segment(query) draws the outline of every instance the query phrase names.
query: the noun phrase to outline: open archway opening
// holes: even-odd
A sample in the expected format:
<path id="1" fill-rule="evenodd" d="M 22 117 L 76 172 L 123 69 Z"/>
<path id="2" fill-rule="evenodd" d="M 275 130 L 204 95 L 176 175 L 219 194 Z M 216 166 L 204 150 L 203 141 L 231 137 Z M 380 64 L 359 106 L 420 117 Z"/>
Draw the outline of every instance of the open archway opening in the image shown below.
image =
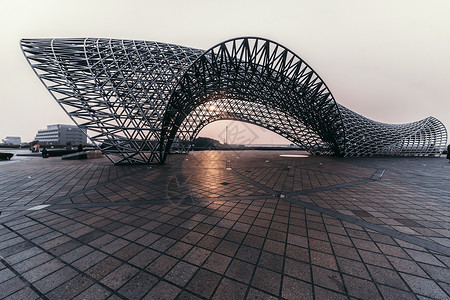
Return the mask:
<path id="1" fill-rule="evenodd" d="M 263 127 L 240 121 L 232 120 L 218 120 L 203 127 L 198 133 L 196 138 L 208 138 L 216 140 L 222 144 L 253 146 L 279 146 L 279 147 L 292 145 L 292 142 L 280 135 L 264 128 Z"/>

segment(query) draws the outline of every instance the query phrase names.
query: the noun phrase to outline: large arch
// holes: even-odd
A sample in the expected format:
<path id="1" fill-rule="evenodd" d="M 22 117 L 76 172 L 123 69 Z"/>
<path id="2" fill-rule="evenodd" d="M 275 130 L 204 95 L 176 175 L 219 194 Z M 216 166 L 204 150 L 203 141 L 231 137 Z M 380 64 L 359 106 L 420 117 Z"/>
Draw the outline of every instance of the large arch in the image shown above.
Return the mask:
<path id="1" fill-rule="evenodd" d="M 213 105 L 225 117 L 243 120 L 261 126 L 278 133 L 312 152 L 333 153 L 339 156 L 344 155 L 345 138 L 343 124 L 338 107 L 331 93 L 318 75 L 298 56 L 279 44 L 266 39 L 256 38 L 240 38 L 226 41 L 211 48 L 202 55 L 187 69 L 171 96 L 166 114 L 163 128 L 168 130 L 163 133 L 166 156 L 174 139 L 188 140 L 193 137 L 188 131 L 195 131 L 196 124 L 210 118 L 211 111 L 201 106 Z M 314 140 L 309 139 L 314 134 Z"/>
<path id="2" fill-rule="evenodd" d="M 433 117 L 407 124 L 385 124 L 368 119 L 338 104 L 329 89 L 317 73 L 297 55 L 278 43 L 263 38 L 247 37 L 233 39 L 220 43 L 206 51 L 166 43 L 107 39 L 25 39 L 21 41 L 22 50 L 34 71 L 55 99 L 78 126 L 86 128 L 92 141 L 102 146 L 102 151 L 114 163 L 128 162 L 141 163 L 163 162 L 176 144 L 179 151 L 189 151 L 191 143 L 201 128 L 213 121 L 224 119 L 238 120 L 262 126 L 279 134 L 313 153 L 323 153 L 341 156 L 396 155 L 440 155 L 447 141 L 447 131 L 441 122 Z"/>

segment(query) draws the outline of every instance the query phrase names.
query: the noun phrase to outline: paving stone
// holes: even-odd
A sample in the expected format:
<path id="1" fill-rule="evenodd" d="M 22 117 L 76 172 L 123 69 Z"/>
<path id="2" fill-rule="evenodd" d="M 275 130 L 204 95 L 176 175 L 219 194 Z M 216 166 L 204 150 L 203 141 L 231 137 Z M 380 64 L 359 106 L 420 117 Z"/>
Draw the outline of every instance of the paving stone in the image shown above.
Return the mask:
<path id="1" fill-rule="evenodd" d="M 387 259 L 381 254 L 363 250 L 359 250 L 359 252 L 362 258 L 365 263 L 374 265 L 386 268 L 390 268 L 391 267 Z"/>
<path id="2" fill-rule="evenodd" d="M 221 240 L 223 241 L 217 246 L 216 251 L 222 254 L 224 254 L 230 256 L 234 256 L 238 249 L 239 245 L 239 244 L 225 240 Z"/>
<path id="3" fill-rule="evenodd" d="M 260 248 L 263 246 L 264 240 L 262 237 L 259 237 L 254 235 L 248 234 L 250 235 L 247 235 L 243 242 L 243 244 L 259 249 Z"/>
<path id="4" fill-rule="evenodd" d="M 175 240 L 170 238 L 164 237 L 162 237 L 157 241 L 153 243 L 150 247 L 158 251 L 163 252 L 165 251 L 176 242 Z"/>
<path id="5" fill-rule="evenodd" d="M 252 280 L 251 285 L 267 292 L 273 294 L 277 296 L 279 295 L 281 280 L 281 275 L 278 273 L 262 268 L 258 267 L 255 272 L 254 276 Z"/>
<path id="6" fill-rule="evenodd" d="M 266 239 L 263 250 L 270 252 L 280 255 L 284 255 L 285 253 L 285 244 L 280 242 L 268 239 Z"/>
<path id="7" fill-rule="evenodd" d="M 437 299 L 443 299 L 448 298 L 448 295 L 432 280 L 420 277 L 407 274 L 400 273 L 400 274 L 412 290 L 414 292 L 420 295 Z"/>
<path id="8" fill-rule="evenodd" d="M 323 241 L 314 239 L 310 238 L 312 239 L 309 239 L 309 247 L 313 250 L 330 254 L 333 254 L 331 246 L 332 245 L 328 242 Z"/>
<path id="9" fill-rule="evenodd" d="M 231 258 L 218 253 L 213 252 L 215 253 L 212 253 L 204 264 L 203 267 L 217 273 L 223 274 L 228 267 L 231 261 Z"/>
<path id="10" fill-rule="evenodd" d="M 411 249 L 405 249 L 406 252 L 416 261 L 425 263 L 442 267 L 445 267 L 445 265 L 436 258 L 436 257 L 429 253 L 420 251 L 416 251 Z"/>
<path id="11" fill-rule="evenodd" d="M 365 240 L 364 239 L 352 238 L 352 241 L 356 248 L 373 252 L 380 252 L 377 248 L 375 243 L 371 241 Z"/>
<path id="12" fill-rule="evenodd" d="M 191 231 L 182 238 L 181 241 L 191 244 L 195 244 L 199 241 L 204 237 L 204 234 L 203 234 L 196 232 Z"/>
<path id="13" fill-rule="evenodd" d="M 247 287 L 246 285 L 236 281 L 228 279 L 229 278 L 223 278 L 212 298 L 212 299 L 217 300 L 225 300 L 234 299 L 238 300 L 241 299 L 245 299 L 246 289 L 247 291 Z"/>
<path id="14" fill-rule="evenodd" d="M 122 263 L 118 260 L 112 257 L 108 257 L 106 258 L 90 268 L 86 271 L 86 274 L 92 277 L 97 280 L 99 280 L 111 272 L 115 269 L 119 267 Z"/>
<path id="15" fill-rule="evenodd" d="M 221 240 L 220 239 L 213 236 L 206 235 L 203 239 L 199 241 L 197 245 L 200 247 L 205 248 L 210 250 L 214 250 Z"/>
<path id="16" fill-rule="evenodd" d="M 338 272 L 326 269 L 320 267 L 312 266 L 313 283 L 320 286 L 331 289 L 338 292 L 342 293 L 346 293 L 346 291 L 340 275 Z"/>
<path id="17" fill-rule="evenodd" d="M 111 296 L 111 292 L 110 292 L 101 286 L 97 284 L 94 284 L 87 289 L 83 292 L 74 298 L 74 300 L 88 300 L 107 299 L 111 299 L 110 294 Z"/>
<path id="18" fill-rule="evenodd" d="M 211 297 L 212 294 L 216 288 L 220 280 L 220 276 L 214 273 L 204 269 L 200 269 L 188 284 L 187 289 L 200 295 L 207 298 Z"/>
<path id="19" fill-rule="evenodd" d="M 94 250 L 95 249 L 91 247 L 86 245 L 82 245 L 82 246 L 76 248 L 71 251 L 66 253 L 61 256 L 61 259 L 68 263 L 71 263 L 93 252 Z"/>
<path id="20" fill-rule="evenodd" d="M 45 295 L 49 299 L 71 299 L 80 293 L 84 291 L 94 284 L 94 282 L 85 276 L 80 274 L 63 284 L 58 288 L 53 290 Z"/>
<path id="21" fill-rule="evenodd" d="M 236 254 L 236 258 L 238 258 L 244 261 L 256 264 L 260 255 L 261 251 L 258 249 L 253 247 L 249 247 L 245 245 L 241 245 L 237 253 Z"/>
<path id="22" fill-rule="evenodd" d="M 381 250 L 384 254 L 407 259 L 409 258 L 406 252 L 401 247 L 397 246 L 389 245 L 381 243 L 377 243 L 377 245 Z"/>
<path id="23" fill-rule="evenodd" d="M 193 248 L 193 246 L 189 244 L 179 241 L 173 245 L 165 252 L 170 255 L 179 258 L 181 258 Z"/>
<path id="24" fill-rule="evenodd" d="M 283 278 L 282 297 L 288 299 L 299 299 L 300 296 L 303 299 L 313 299 L 312 287 L 311 284 L 306 283 L 304 282 L 288 276 L 284 276 Z"/>
<path id="25" fill-rule="evenodd" d="M 198 247 L 194 247 L 194 248 L 190 250 L 190 252 L 185 255 L 183 259 L 183 260 L 198 266 L 202 265 L 204 261 L 208 258 L 211 253 L 211 251 Z"/>
<path id="26" fill-rule="evenodd" d="M 43 278 L 52 273 L 64 267 L 64 264 L 58 260 L 57 259 L 53 259 L 53 260 L 48 261 L 24 273 L 23 276 L 26 280 L 32 283 Z"/>
<path id="27" fill-rule="evenodd" d="M 118 290 L 119 293 L 129 299 L 133 298 L 135 299 L 139 299 L 143 297 L 158 281 L 156 277 L 141 271 L 136 274 L 136 275 Z M 162 298 L 163 293 L 161 293 Z"/>
<path id="28" fill-rule="evenodd" d="M 35 246 L 34 245 L 34 244 L 29 241 L 24 241 L 20 238 L 14 238 L 16 239 L 11 239 L 6 242 L 2 243 L 4 245 L 0 245 L 1 247 L 6 246 L 6 247 L 0 250 L 0 255 L 5 258 L 7 258 L 10 256 L 22 251 L 27 250 Z"/>
<path id="29" fill-rule="evenodd" d="M 166 255 L 163 254 L 160 256 L 151 263 L 146 269 L 147 270 L 152 273 L 158 276 L 162 277 L 177 263 L 176 259 Z"/>
<path id="30" fill-rule="evenodd" d="M 344 258 L 338 257 L 337 259 L 339 266 L 341 272 L 347 274 L 357 277 L 362 278 L 367 280 L 371 280 L 371 278 L 368 271 L 367 271 L 366 267 L 362 262 L 351 260 Z"/>
<path id="31" fill-rule="evenodd" d="M 319 266 L 334 270 L 338 270 L 336 263 L 335 257 L 332 255 L 316 251 L 311 250 L 310 253 L 311 259 L 311 263 Z"/>
<path id="32" fill-rule="evenodd" d="M 26 284 L 17 276 L 16 276 L 0 283 L 0 289 L 2 292 L 2 296 L 6 296 L 5 297 L 9 296 L 26 287 Z"/>
<path id="33" fill-rule="evenodd" d="M 349 249 L 354 250 L 354 246 L 351 239 L 347 236 L 342 235 L 338 234 L 329 234 L 329 238 L 333 245 L 334 250 L 337 251 L 337 249 L 345 249 L 344 251 L 340 251 L 339 255 L 344 256 L 345 254 L 345 250 Z"/>
<path id="34" fill-rule="evenodd" d="M 309 263 L 310 259 L 309 258 L 309 252 L 307 248 L 304 248 L 291 245 L 287 245 L 286 248 L 286 255 L 287 257 L 302 261 Z"/>
<path id="35" fill-rule="evenodd" d="M 115 253 L 122 249 L 128 245 L 129 245 L 129 242 L 123 239 L 118 238 L 109 243 L 108 244 L 101 247 L 101 250 L 111 254 Z"/>
<path id="36" fill-rule="evenodd" d="M 450 173 L 443 158 L 335 158 L 326 156 L 301 158 L 280 157 L 277 151 L 241 151 L 239 160 L 229 151 L 196 151 L 159 166 L 111 165 L 106 159 L 71 161 L 32 159 L 22 164 L 1 165 L 0 173 L 0 288 L 3 297 L 23 299 L 76 299 L 165 298 L 169 299 L 232 298 L 259 299 L 309 297 L 314 292 L 315 299 L 450 299 L 450 288 L 447 270 L 450 266 L 449 204 L 443 200 L 450 196 L 447 183 Z M 167 200 L 167 184 L 174 175 L 187 179 L 197 201 L 179 204 Z M 50 204 L 45 210 L 25 212 L 26 206 Z M 375 170 L 386 170 L 382 180 L 370 180 Z M 223 164 L 227 160 L 233 161 L 233 171 L 226 171 Z M 33 177 L 37 171 L 43 174 L 38 180 Z M 285 198 L 276 198 L 282 192 Z M 15 213 L 3 210 L 11 208 Z M 19 278 L 12 270 L 24 277 Z"/>
<path id="37" fill-rule="evenodd" d="M 376 266 L 368 265 L 369 272 L 370 272 L 375 282 L 389 286 L 399 289 L 408 291 L 408 289 L 404 282 L 401 278 L 398 273 L 392 270 L 387 269 L 378 267 Z"/>
<path id="38" fill-rule="evenodd" d="M 34 285 L 38 290 L 44 294 L 54 289 L 76 276 L 80 274 L 79 273 L 67 266 L 41 279 L 34 283 Z"/>
<path id="39" fill-rule="evenodd" d="M 41 248 L 48 249 L 53 248 L 65 243 L 70 240 L 71 240 L 71 237 L 67 236 L 59 235 L 57 237 L 46 242 L 40 243 L 39 242 Z M 37 242 L 33 240 L 34 244 L 35 243 Z"/>
<path id="40" fill-rule="evenodd" d="M 306 281 L 311 282 L 311 276 L 310 265 L 305 263 L 287 258 L 285 258 L 284 267 L 284 273 L 292 277 Z"/>
<path id="41" fill-rule="evenodd" d="M 269 294 L 259 290 L 253 289 L 255 288 L 250 288 L 246 299 L 253 299 L 251 300 L 262 299 L 275 300 L 279 298 L 277 297 L 275 297 Z"/>
<path id="42" fill-rule="evenodd" d="M 25 299 L 30 300 L 37 299 L 41 299 L 42 297 L 30 288 L 29 287 L 25 287 L 21 289 L 13 294 L 8 296 L 8 298 L 15 299 Z"/>
<path id="43" fill-rule="evenodd" d="M 97 238 L 87 243 L 91 246 L 94 247 L 101 247 L 109 243 L 114 240 L 115 240 L 115 237 L 112 235 L 108 234 L 104 234 L 104 235 Z"/>
<path id="44" fill-rule="evenodd" d="M 288 243 L 294 245 L 307 248 L 308 246 L 308 239 L 306 236 L 302 236 L 294 234 L 289 234 L 288 237 Z"/>
<path id="45" fill-rule="evenodd" d="M 198 269 L 198 267 L 182 261 L 180 261 L 175 265 L 165 277 L 165 279 L 183 287 L 187 284 L 194 275 Z"/>
<path id="46" fill-rule="evenodd" d="M 343 274 L 344 282 L 349 294 L 350 295 L 357 298 L 368 299 L 382 299 L 382 297 L 377 290 L 375 284 L 367 280 L 354 277 L 349 275 Z"/>
<path id="47" fill-rule="evenodd" d="M 252 277 L 255 266 L 246 262 L 235 259 L 233 259 L 225 275 L 234 279 L 245 283 L 249 283 Z"/>
<path id="48" fill-rule="evenodd" d="M 392 299 L 407 300 L 414 299 L 415 295 L 412 293 L 408 291 L 399 290 L 395 288 L 393 288 L 389 286 L 379 285 L 379 288 L 382 294 L 385 299 Z"/>
<path id="49" fill-rule="evenodd" d="M 70 239 L 70 240 L 63 244 L 61 244 L 49 250 L 49 252 L 56 256 L 60 257 L 65 254 L 75 249 L 76 248 L 80 247 L 83 245 L 80 241 L 72 239 Z"/>
<path id="50" fill-rule="evenodd" d="M 274 230 L 270 229 L 267 234 L 267 238 L 281 242 L 285 242 L 287 234 L 285 233 L 286 231 L 286 229 L 280 229 L 284 231 L 276 230 Z M 277 222 L 272 222 L 272 226 L 275 224 L 277 224 Z M 276 227 L 279 228 L 279 227 L 280 226 Z"/>
<path id="51" fill-rule="evenodd" d="M 175 299 L 178 294 L 179 294 L 180 290 L 179 288 L 169 283 L 162 281 L 161 281 L 142 299 L 155 299 L 168 300 Z"/>
<path id="52" fill-rule="evenodd" d="M 160 255 L 160 253 L 151 249 L 145 249 L 140 252 L 130 259 L 129 258 L 128 262 L 138 267 L 143 268 L 147 267 L 150 263 Z"/>
<path id="53" fill-rule="evenodd" d="M 323 287 L 316 286 L 314 287 L 315 295 L 316 299 L 324 299 L 341 300 L 348 299 L 347 295 L 338 293 L 337 292 L 322 288 Z"/>
<path id="54" fill-rule="evenodd" d="M 260 266 L 273 271 L 280 273 L 281 273 L 283 269 L 284 257 L 270 252 L 262 251 L 261 255 L 258 262 L 258 266 Z"/>
<path id="55" fill-rule="evenodd" d="M 188 291 L 183 291 L 178 295 L 177 299 L 184 300 L 199 300 L 203 298 L 200 298 L 194 295 Z"/>
<path id="56" fill-rule="evenodd" d="M 450 283 L 446 282 L 438 282 L 438 284 L 449 296 L 450 294 Z"/>
<path id="57" fill-rule="evenodd" d="M 209 224 L 201 223 L 199 223 L 194 229 L 195 231 L 206 234 L 207 233 L 213 228 L 213 226 Z M 206 219 L 208 219 L 207 217 Z"/>
<path id="58" fill-rule="evenodd" d="M 106 258 L 108 256 L 104 253 L 99 251 L 94 251 L 76 261 L 72 263 L 73 266 L 82 271 L 84 271 Z"/>
<path id="59" fill-rule="evenodd" d="M 122 265 L 101 279 L 100 282 L 105 285 L 114 290 L 118 290 L 121 287 L 137 273 L 138 273 L 138 269 L 135 268 L 126 264 L 122 264 Z"/>
<path id="60" fill-rule="evenodd" d="M 414 261 L 410 260 L 402 259 L 396 257 L 392 257 L 388 256 L 388 259 L 392 264 L 395 269 L 401 272 L 417 275 L 417 276 L 428 277 L 428 276 L 424 271 L 419 265 L 419 264 Z"/>
<path id="61" fill-rule="evenodd" d="M 120 250 L 114 253 L 114 256 L 120 259 L 124 260 L 128 260 L 144 249 L 145 248 L 141 246 L 133 243 L 131 244 L 129 244 Z"/>
<path id="62" fill-rule="evenodd" d="M 10 270 L 6 268 L 0 270 L 0 283 L 4 282 L 16 276 L 15 273 Z"/>
<path id="63" fill-rule="evenodd" d="M 431 265 L 420 263 L 420 265 L 430 276 L 434 280 L 443 282 L 450 283 L 450 273 L 449 268 L 444 267 L 444 268 L 439 267 Z"/>

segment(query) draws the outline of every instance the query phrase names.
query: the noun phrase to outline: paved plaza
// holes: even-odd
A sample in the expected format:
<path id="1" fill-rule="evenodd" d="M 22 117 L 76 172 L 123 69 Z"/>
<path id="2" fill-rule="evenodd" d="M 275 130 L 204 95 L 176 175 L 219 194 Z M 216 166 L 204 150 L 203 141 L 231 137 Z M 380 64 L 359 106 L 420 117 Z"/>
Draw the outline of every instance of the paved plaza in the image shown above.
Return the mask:
<path id="1" fill-rule="evenodd" d="M 0 298 L 15 299 L 329 299 L 450 299 L 450 164 L 443 158 L 336 158 L 325 156 L 306 157 L 297 151 L 204 151 L 181 155 L 171 155 L 165 165 L 113 165 L 105 158 L 74 161 L 67 161 L 60 158 L 34 158 L 0 163 Z"/>

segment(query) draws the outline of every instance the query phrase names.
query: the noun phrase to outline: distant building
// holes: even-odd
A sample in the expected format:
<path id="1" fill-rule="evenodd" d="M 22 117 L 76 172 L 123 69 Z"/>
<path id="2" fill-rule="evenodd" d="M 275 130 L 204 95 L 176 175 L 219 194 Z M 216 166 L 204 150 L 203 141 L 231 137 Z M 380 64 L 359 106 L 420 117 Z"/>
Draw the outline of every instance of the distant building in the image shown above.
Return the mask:
<path id="1" fill-rule="evenodd" d="M 77 145 L 81 144 L 85 145 L 87 142 L 86 134 L 75 125 L 69 125 L 57 124 L 55 125 L 48 125 L 46 129 L 37 130 L 38 132 L 34 139 L 38 141 L 42 146 L 42 144 L 53 145 L 65 145 L 70 142 L 73 145 Z"/>
<path id="2" fill-rule="evenodd" d="M 4 139 L 2 139 L 3 144 L 12 145 L 20 145 L 21 143 L 21 138 L 19 137 L 8 136 Z"/>

